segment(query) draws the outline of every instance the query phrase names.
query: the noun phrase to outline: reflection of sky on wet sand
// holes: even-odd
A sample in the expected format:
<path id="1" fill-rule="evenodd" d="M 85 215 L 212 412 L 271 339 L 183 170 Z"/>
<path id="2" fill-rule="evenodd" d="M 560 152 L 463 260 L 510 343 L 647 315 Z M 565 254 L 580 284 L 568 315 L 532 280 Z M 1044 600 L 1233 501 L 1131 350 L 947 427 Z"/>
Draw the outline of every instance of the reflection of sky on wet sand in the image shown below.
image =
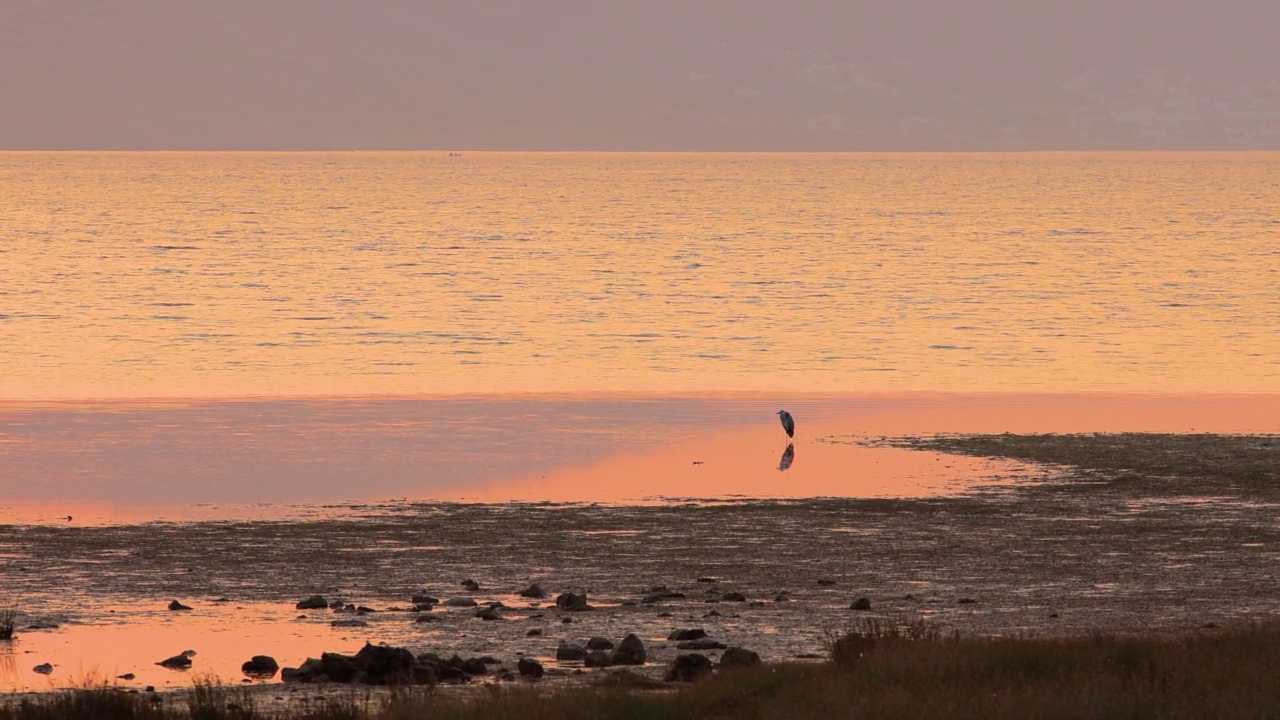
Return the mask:
<path id="1" fill-rule="evenodd" d="M 637 499 L 653 496 L 920 495 L 954 487 L 953 479 L 922 466 L 913 454 L 820 444 L 824 436 L 915 434 L 933 432 L 1079 432 L 1116 430 L 1262 432 L 1280 429 L 1280 405 L 1271 396 L 1007 395 L 888 394 L 838 397 L 704 396 L 657 398 L 637 396 L 512 396 L 429 398 L 360 398 L 132 403 L 0 405 L 0 460 L 4 493 L 0 508 L 11 521 L 32 522 L 132 522 L 147 519 L 253 518 L 324 514 L 324 504 L 442 498 Z M 784 476 L 777 473 L 786 439 L 774 413 L 784 406 L 798 419 L 794 464 Z"/>

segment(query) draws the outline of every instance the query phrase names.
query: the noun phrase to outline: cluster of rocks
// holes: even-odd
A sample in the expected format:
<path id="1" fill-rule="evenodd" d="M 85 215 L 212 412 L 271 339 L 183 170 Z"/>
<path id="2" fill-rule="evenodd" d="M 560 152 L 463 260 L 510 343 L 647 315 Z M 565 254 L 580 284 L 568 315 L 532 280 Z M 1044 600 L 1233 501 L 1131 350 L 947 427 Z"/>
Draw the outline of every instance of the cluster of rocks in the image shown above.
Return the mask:
<path id="1" fill-rule="evenodd" d="M 606 638 L 594 637 L 588 640 L 585 646 L 561 641 L 556 652 L 556 661 L 567 662 L 582 662 L 585 667 L 603 667 L 637 665 L 643 665 L 646 661 L 646 650 L 641 640 L 634 634 L 628 634 L 621 642 L 616 645 Z"/>
<path id="2" fill-rule="evenodd" d="M 433 684 L 439 682 L 464 682 L 474 677 L 489 674 L 489 666 L 502 664 L 499 660 L 487 656 L 464 659 L 456 655 L 446 660 L 433 653 L 415 655 L 407 649 L 367 643 L 356 655 L 325 653 L 319 658 L 309 658 L 297 668 L 283 668 L 280 678 L 287 683 L 352 683 L 368 685 L 390 685 Z M 522 662 L 519 668 L 522 674 L 541 676 L 542 666 L 534 661 L 535 666 Z M 503 679 L 514 679 L 507 670 Z"/>

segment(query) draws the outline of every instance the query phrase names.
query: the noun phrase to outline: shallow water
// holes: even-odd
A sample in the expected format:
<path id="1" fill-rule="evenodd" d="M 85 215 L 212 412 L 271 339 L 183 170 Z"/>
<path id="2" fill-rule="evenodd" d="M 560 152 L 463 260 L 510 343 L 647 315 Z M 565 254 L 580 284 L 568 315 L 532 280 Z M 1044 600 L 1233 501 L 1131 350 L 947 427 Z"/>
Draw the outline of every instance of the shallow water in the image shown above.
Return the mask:
<path id="1" fill-rule="evenodd" d="M 500 392 L 1001 390 L 1278 391 L 1280 377 L 1280 155 L 1263 153 L 863 155 L 667 154 L 364 154 L 0 153 L 0 398 L 410 394 Z"/>

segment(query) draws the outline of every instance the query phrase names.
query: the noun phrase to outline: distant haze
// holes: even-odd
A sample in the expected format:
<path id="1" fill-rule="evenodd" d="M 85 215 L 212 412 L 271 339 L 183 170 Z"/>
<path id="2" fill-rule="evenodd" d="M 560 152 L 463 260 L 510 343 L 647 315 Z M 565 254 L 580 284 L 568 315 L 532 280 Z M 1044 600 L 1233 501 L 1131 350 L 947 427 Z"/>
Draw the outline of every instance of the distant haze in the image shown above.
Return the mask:
<path id="1" fill-rule="evenodd" d="M 0 149 L 281 149 L 902 150 L 1280 148 L 1280 2 L 1269 0 L 320 0 L 1 0 L 0 5 Z"/>

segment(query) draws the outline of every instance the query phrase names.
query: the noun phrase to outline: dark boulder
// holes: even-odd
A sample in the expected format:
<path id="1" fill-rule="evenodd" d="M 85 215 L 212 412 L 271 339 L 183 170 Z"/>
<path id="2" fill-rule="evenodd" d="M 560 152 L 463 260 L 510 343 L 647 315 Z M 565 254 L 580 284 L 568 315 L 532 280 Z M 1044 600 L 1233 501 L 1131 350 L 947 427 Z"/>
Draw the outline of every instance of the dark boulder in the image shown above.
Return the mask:
<path id="1" fill-rule="evenodd" d="M 613 651 L 610 659 L 612 665 L 643 665 L 646 660 L 646 653 L 643 643 L 635 634 L 628 634 L 617 646 Z"/>
<path id="2" fill-rule="evenodd" d="M 354 658 L 361 671 L 360 682 L 369 685 L 400 685 L 412 682 L 415 659 L 414 655 L 407 649 L 367 643 Z"/>
<path id="3" fill-rule="evenodd" d="M 668 635 L 668 640 L 677 641 L 683 641 L 694 640 L 707 637 L 705 630 L 701 628 L 693 628 L 674 631 Z"/>
<path id="4" fill-rule="evenodd" d="M 260 655 L 252 657 L 249 661 L 242 664 L 242 672 L 248 676 L 258 678 L 272 678 L 279 669 L 279 665 L 275 659 L 269 656 Z"/>
<path id="5" fill-rule="evenodd" d="M 543 630 L 536 628 L 528 630 L 525 636 L 530 637 L 539 636 L 543 635 Z"/>
<path id="6" fill-rule="evenodd" d="M 478 582 L 472 579 L 467 579 L 461 582 L 461 586 L 466 590 L 470 592 L 477 592 L 480 590 L 480 586 Z"/>
<path id="7" fill-rule="evenodd" d="M 557 661 L 581 661 L 585 659 L 587 652 L 582 646 L 561 641 L 557 648 L 555 657 Z"/>
<path id="8" fill-rule="evenodd" d="M 719 664 L 721 669 L 749 667 L 761 664 L 761 660 L 758 654 L 740 647 L 729 647 L 722 653 Z"/>
<path id="9" fill-rule="evenodd" d="M 595 636 L 588 640 L 586 647 L 589 650 L 612 650 L 614 647 L 614 643 L 606 638 Z"/>
<path id="10" fill-rule="evenodd" d="M 330 623 L 332 627 L 365 627 L 369 626 L 367 621 L 356 619 L 342 619 L 338 620 L 334 620 Z"/>
<path id="11" fill-rule="evenodd" d="M 544 674 L 544 669 L 542 665 L 538 660 L 531 658 L 521 658 L 516 665 L 520 676 L 536 679 L 541 678 Z"/>
<path id="12" fill-rule="evenodd" d="M 188 611 L 192 610 L 192 608 L 179 602 L 179 601 L 175 599 L 170 602 L 168 606 L 168 610 L 173 611 Z"/>
<path id="13" fill-rule="evenodd" d="M 53 672 L 54 666 L 49 663 L 43 663 L 33 667 L 33 673 L 48 675 Z"/>
<path id="14" fill-rule="evenodd" d="M 586 668 L 602 667 L 608 667 L 611 663 L 611 657 L 603 650 L 594 650 L 588 652 L 583 661 Z"/>
<path id="15" fill-rule="evenodd" d="M 727 592 L 720 598 L 724 601 L 729 602 L 746 602 L 746 598 L 741 592 Z"/>
<path id="16" fill-rule="evenodd" d="M 502 619 L 495 607 L 486 607 L 475 612 L 475 617 L 487 621 L 494 621 Z"/>
<path id="17" fill-rule="evenodd" d="M 323 653 L 320 659 L 320 673 L 333 682 L 348 683 L 355 681 L 360 673 L 360 666 L 354 657 L 333 653 Z M 311 681 L 317 681 L 314 676 Z"/>
<path id="18" fill-rule="evenodd" d="M 857 598 L 850 606 L 850 609 L 861 611 L 867 611 L 871 610 L 871 603 L 869 599 L 865 597 Z"/>
<path id="19" fill-rule="evenodd" d="M 567 611 L 585 611 L 591 609 L 588 603 L 588 599 L 586 593 L 578 594 L 570 592 L 560 594 L 556 599 L 556 604 L 557 608 Z"/>
<path id="20" fill-rule="evenodd" d="M 709 676 L 714 672 L 711 660 L 704 655 L 693 653 L 677 656 L 669 666 L 663 680 L 667 682 L 693 682 Z"/>
<path id="21" fill-rule="evenodd" d="M 707 637 L 704 637 L 696 639 L 677 643 L 677 649 L 682 650 L 702 650 L 725 649 L 726 645 Z"/>
<path id="22" fill-rule="evenodd" d="M 329 605 L 325 598 L 319 595 L 313 595 L 298 602 L 295 606 L 296 609 L 304 610 L 321 609 L 327 609 Z"/>
<path id="23" fill-rule="evenodd" d="M 474 599 L 467 597 L 456 597 L 448 600 L 443 603 L 446 607 L 475 607 L 479 604 Z"/>
<path id="24" fill-rule="evenodd" d="M 434 605 L 440 602 L 439 598 L 423 593 L 413 594 L 411 598 L 412 603 L 416 606 L 419 605 Z"/>
<path id="25" fill-rule="evenodd" d="M 533 583 L 528 587 L 520 591 L 519 596 L 527 598 L 545 598 L 547 594 L 543 588 L 537 583 Z"/>

